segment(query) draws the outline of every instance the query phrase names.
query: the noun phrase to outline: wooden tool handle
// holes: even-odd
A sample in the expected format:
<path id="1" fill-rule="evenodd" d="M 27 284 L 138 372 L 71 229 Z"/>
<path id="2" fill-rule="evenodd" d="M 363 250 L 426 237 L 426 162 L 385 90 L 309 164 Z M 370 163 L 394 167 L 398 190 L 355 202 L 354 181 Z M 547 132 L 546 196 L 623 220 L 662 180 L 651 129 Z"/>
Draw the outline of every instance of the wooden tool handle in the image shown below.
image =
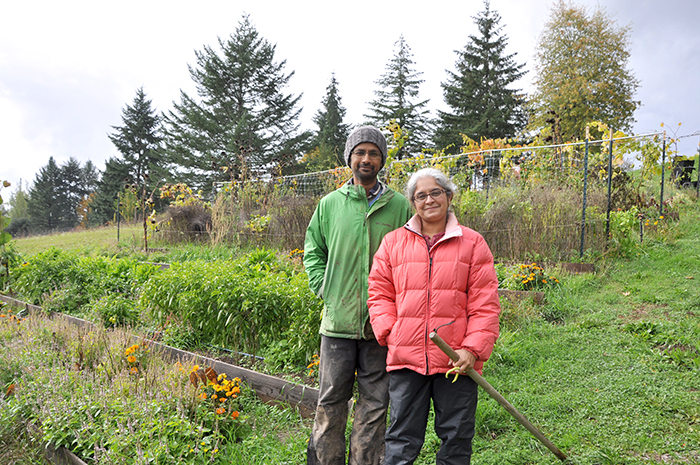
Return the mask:
<path id="1" fill-rule="evenodd" d="M 556 456 L 563 461 L 567 460 L 567 456 L 561 451 L 550 441 L 522 414 L 514 407 L 494 388 L 477 372 L 472 368 L 466 374 L 487 392 L 487 393 L 501 405 L 523 426 L 529 431 Z M 430 340 L 434 343 L 447 355 L 455 362 L 460 359 L 456 351 L 449 346 L 434 330 L 429 335 Z"/>

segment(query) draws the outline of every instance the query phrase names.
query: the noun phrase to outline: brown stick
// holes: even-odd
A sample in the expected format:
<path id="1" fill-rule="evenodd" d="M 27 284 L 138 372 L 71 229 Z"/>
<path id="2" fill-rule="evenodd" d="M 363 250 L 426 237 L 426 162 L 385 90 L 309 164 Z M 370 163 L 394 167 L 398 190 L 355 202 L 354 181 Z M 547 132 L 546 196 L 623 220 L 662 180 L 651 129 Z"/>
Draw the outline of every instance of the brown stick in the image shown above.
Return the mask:
<path id="1" fill-rule="evenodd" d="M 550 441 L 522 414 L 514 407 L 478 373 L 473 368 L 466 374 L 471 378 L 489 394 L 494 399 L 501 405 L 523 426 L 529 431 L 558 458 L 563 461 L 567 460 L 567 456 L 561 451 Z M 434 330 L 429 336 L 432 342 L 436 344 L 439 348 L 455 362 L 459 360 L 459 356 Z"/>

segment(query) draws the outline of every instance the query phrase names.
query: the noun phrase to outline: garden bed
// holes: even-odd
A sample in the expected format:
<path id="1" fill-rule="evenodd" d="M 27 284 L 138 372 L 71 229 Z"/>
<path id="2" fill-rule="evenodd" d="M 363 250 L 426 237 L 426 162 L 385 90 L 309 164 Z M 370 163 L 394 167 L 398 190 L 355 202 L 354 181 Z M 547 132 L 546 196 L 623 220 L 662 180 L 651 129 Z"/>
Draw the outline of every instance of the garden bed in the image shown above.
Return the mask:
<path id="1" fill-rule="evenodd" d="M 133 336 L 134 339 L 146 343 L 160 354 L 175 362 L 182 362 L 186 361 L 213 368 L 218 373 L 224 373 L 230 378 L 239 378 L 248 384 L 265 403 L 288 405 L 296 408 L 303 417 L 308 418 L 314 414 L 318 397 L 318 390 L 315 388 L 290 382 L 285 380 L 227 363 L 222 361 L 179 349 L 154 341 Z M 14 307 L 23 308 L 29 313 L 43 312 L 41 307 L 26 303 L 5 295 L 0 295 L 1 300 Z M 91 322 L 65 314 L 54 313 L 57 317 L 62 318 L 78 326 L 93 325 Z"/>

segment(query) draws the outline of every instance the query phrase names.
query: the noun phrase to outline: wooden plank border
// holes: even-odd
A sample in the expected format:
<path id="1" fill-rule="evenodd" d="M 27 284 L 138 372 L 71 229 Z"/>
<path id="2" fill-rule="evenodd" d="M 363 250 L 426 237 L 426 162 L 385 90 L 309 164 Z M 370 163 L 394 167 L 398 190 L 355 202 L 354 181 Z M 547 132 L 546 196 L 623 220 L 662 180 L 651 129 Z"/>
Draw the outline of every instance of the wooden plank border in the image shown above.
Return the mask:
<path id="1" fill-rule="evenodd" d="M 61 446 L 57 449 L 49 445 L 45 449 L 45 456 L 47 460 L 51 463 L 55 465 L 87 465 L 86 462 L 82 461 L 79 457 L 74 454 L 68 449 L 63 446 Z"/>

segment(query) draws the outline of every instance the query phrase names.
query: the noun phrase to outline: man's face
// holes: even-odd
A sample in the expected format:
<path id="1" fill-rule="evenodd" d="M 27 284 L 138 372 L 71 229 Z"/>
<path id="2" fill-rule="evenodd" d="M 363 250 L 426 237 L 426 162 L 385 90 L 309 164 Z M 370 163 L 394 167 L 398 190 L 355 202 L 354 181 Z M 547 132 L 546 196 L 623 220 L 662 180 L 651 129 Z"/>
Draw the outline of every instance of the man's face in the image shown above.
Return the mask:
<path id="1" fill-rule="evenodd" d="M 381 152 L 377 146 L 370 142 L 365 142 L 356 146 L 351 153 L 350 166 L 355 178 L 362 182 L 370 182 L 375 180 L 382 166 L 382 157 Z"/>

